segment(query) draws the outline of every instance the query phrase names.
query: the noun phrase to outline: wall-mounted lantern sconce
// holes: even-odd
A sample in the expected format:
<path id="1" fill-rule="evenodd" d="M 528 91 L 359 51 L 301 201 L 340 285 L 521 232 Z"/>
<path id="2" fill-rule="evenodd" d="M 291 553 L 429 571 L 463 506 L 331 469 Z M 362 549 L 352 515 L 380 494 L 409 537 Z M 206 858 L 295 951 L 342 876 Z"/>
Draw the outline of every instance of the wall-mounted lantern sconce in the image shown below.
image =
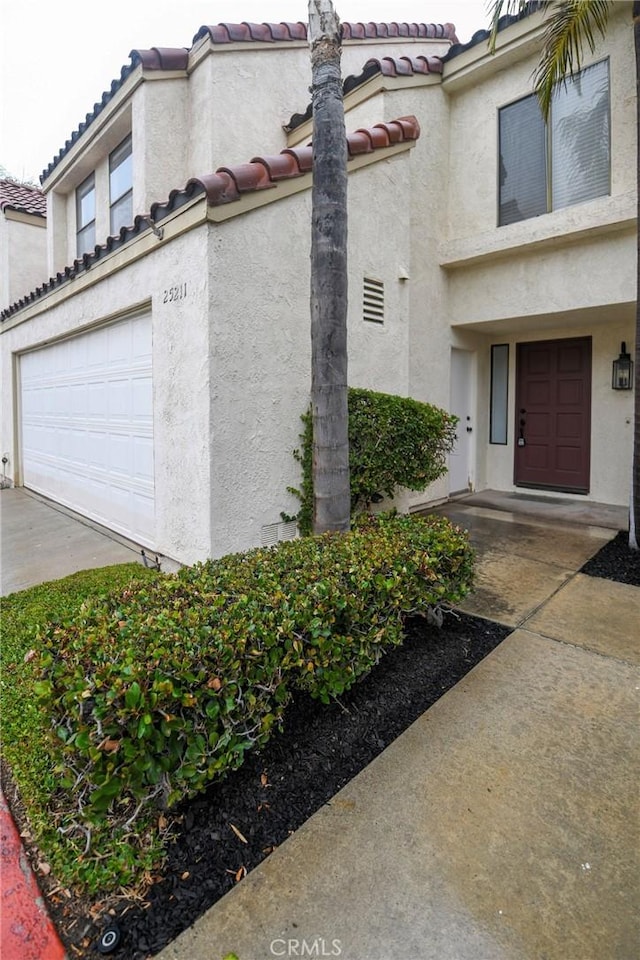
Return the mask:
<path id="1" fill-rule="evenodd" d="M 621 351 L 618 359 L 613 361 L 612 378 L 612 389 L 617 390 L 631 390 L 633 386 L 633 363 L 630 356 L 626 351 L 626 342 L 621 342 Z"/>

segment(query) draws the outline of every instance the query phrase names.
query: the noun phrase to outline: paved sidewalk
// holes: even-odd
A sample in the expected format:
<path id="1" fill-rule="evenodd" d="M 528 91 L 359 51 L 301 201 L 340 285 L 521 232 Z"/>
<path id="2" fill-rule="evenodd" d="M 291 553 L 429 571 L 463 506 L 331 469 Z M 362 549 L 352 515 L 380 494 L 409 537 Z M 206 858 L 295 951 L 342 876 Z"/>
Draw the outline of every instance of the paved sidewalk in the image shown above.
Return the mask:
<path id="1" fill-rule="evenodd" d="M 498 513 L 495 509 L 451 504 L 444 511 L 465 522 L 479 551 L 478 589 L 463 608 L 514 626 L 514 632 L 274 853 L 159 956 L 163 960 L 217 960 L 232 951 L 242 960 L 270 960 L 274 957 L 337 956 L 351 960 L 636 960 L 640 938 L 637 910 L 640 897 L 638 694 L 640 687 L 640 589 L 577 575 L 580 565 L 614 534 L 614 530 Z"/>

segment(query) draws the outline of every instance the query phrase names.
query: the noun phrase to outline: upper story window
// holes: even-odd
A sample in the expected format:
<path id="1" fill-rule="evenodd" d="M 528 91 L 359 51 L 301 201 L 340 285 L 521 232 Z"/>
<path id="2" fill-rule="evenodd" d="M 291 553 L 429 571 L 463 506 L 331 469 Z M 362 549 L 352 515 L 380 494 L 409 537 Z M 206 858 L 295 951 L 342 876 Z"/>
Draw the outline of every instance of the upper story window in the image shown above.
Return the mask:
<path id="1" fill-rule="evenodd" d="M 95 177 L 93 173 L 76 189 L 76 218 L 77 240 L 77 256 L 79 257 L 86 252 L 92 252 L 96 243 L 96 225 L 95 221 L 96 211 Z"/>
<path id="2" fill-rule="evenodd" d="M 559 84 L 554 93 L 547 123 L 543 119 L 536 96 L 532 95 L 499 110 L 499 225 L 505 225 L 608 194 L 610 190 L 610 118 L 608 61 L 604 60 L 585 69 L 564 84 Z"/>
<path id="3" fill-rule="evenodd" d="M 132 145 L 131 134 L 109 155 L 110 231 L 111 235 L 117 234 L 122 226 L 131 226 L 133 220 L 133 190 Z"/>

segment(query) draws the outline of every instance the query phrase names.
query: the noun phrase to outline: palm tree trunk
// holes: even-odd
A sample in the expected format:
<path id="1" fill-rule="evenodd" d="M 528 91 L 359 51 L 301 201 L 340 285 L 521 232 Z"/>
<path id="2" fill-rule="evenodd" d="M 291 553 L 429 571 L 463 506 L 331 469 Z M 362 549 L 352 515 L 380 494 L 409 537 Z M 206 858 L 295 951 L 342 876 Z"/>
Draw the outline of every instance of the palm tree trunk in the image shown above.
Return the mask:
<path id="1" fill-rule="evenodd" d="M 347 531 L 350 525 L 350 500 L 347 391 L 347 153 L 340 65 L 341 47 L 341 27 L 330 0 L 309 0 L 309 38 L 311 45 L 313 124 L 313 169 L 311 267 L 311 318 L 312 364 L 311 402 L 313 422 L 313 483 L 314 495 L 313 528 L 315 534 L 330 530 Z"/>
<path id="2" fill-rule="evenodd" d="M 629 540 L 630 547 L 635 550 L 640 549 L 640 299 L 640 241 L 638 245 L 637 265 L 636 318 L 634 380 L 634 433 L 632 463 L 632 485 L 630 501 Z M 636 69 L 636 114 L 637 118 L 636 129 L 640 137 L 640 1 L 635 0 L 632 7 Z M 637 237 L 640 238 L 640 190 L 640 139 L 637 151 L 637 212 Z"/>

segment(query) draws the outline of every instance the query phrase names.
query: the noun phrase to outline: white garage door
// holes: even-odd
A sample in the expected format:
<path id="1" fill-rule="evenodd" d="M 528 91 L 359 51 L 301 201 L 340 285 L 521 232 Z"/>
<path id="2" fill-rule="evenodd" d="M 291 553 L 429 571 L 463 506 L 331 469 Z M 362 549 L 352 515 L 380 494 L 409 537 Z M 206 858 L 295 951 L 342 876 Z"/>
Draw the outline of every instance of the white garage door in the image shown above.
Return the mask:
<path id="1" fill-rule="evenodd" d="M 24 485 L 51 498 L 144 545 L 155 546 L 154 501 L 151 318 L 144 315 L 110 324 L 23 355 L 21 361 L 22 460 Z"/>

